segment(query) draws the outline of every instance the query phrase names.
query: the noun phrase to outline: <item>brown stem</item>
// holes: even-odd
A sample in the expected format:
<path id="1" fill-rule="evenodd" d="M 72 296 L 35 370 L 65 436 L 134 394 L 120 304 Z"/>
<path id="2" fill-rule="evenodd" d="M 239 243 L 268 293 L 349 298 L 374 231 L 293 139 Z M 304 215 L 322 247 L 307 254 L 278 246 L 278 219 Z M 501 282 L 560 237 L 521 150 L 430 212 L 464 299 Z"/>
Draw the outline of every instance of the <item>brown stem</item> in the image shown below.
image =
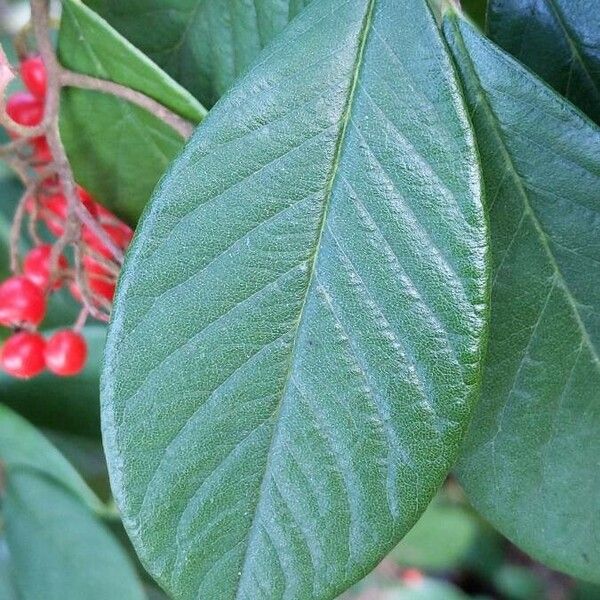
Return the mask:
<path id="1" fill-rule="evenodd" d="M 46 135 L 56 166 L 57 173 L 64 193 L 67 200 L 68 213 L 64 236 L 69 236 L 62 241 L 63 249 L 70 243 L 78 242 L 81 234 L 81 225 L 87 227 L 108 249 L 113 255 L 116 261 L 122 263 L 124 256 L 122 251 L 108 235 L 79 199 L 76 186 L 67 156 L 60 136 L 58 115 L 60 99 L 60 84 L 61 68 L 56 58 L 49 32 L 48 17 L 48 0 L 31 0 L 33 26 L 39 52 L 47 70 L 48 85 L 45 118 L 48 124 L 48 129 Z"/>
<path id="2" fill-rule="evenodd" d="M 73 330 L 80 333 L 85 325 L 87 320 L 90 314 L 88 309 L 85 306 L 81 311 L 74 325 L 73 326 Z"/>
<path id="3" fill-rule="evenodd" d="M 144 109 L 162 120 L 185 139 L 190 137 L 194 129 L 194 124 L 184 119 L 166 107 L 150 97 L 142 93 L 117 83 L 78 73 L 62 68 L 60 72 L 60 85 L 105 93 L 121 98 Z"/>

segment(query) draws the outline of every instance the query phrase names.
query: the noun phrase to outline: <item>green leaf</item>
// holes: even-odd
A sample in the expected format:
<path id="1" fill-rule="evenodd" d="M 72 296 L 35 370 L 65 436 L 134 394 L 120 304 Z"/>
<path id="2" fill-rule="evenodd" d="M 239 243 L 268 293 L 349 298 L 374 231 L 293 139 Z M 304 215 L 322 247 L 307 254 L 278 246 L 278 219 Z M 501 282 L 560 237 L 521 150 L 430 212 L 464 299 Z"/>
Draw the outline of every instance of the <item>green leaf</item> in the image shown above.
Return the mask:
<path id="1" fill-rule="evenodd" d="M 90 325 L 85 328 L 83 333 L 88 343 L 89 356 L 86 367 L 80 375 L 67 378 L 59 378 L 49 373 L 45 373 L 33 379 L 25 381 L 14 379 L 0 372 L 0 397 L 3 402 L 38 426 L 69 433 L 95 438 L 100 437 L 99 384 L 99 378 L 106 333 L 106 328 L 101 325 Z"/>
<path id="2" fill-rule="evenodd" d="M 124 552 L 105 528 L 92 508 L 100 508 L 100 503 L 58 451 L 26 422 L 6 408 L 0 405 L 0 457 L 3 469 L 2 507 L 15 585 L 22 600 L 82 600 L 106 600 L 110 598 L 129 600 L 142 600 L 144 595 L 136 575 Z"/>
<path id="3" fill-rule="evenodd" d="M 92 510 L 102 512 L 102 505 L 73 468 L 53 446 L 33 427 L 26 421 L 4 405 L 0 403 L 0 460 L 2 464 L 5 476 L 9 477 L 11 473 L 20 471 L 37 473 L 39 477 L 45 476 L 57 481 L 66 490 L 85 504 Z"/>
<path id="4" fill-rule="evenodd" d="M 487 24 L 491 38 L 526 65 L 600 124 L 600 7 L 597 0 L 490 0 Z"/>
<path id="5" fill-rule="evenodd" d="M 481 402 L 477 408 L 462 460 L 461 478 L 474 505 L 509 538 L 544 563 L 583 578 L 600 579 L 600 539 L 591 524 L 600 520 L 598 461 L 600 453 L 600 233 L 600 130 L 576 109 L 466 23 L 450 16 L 444 26 L 461 74 L 480 149 L 490 218 L 494 277 L 490 337 Z"/>
<path id="6" fill-rule="evenodd" d="M 474 143 L 444 43 L 424 0 L 323 0 L 311 4 L 261 56 L 245 78 L 216 106 L 158 188 L 124 267 L 107 345 L 102 385 L 104 438 L 113 485 L 127 527 L 143 563 L 167 590 L 178 598 L 249 599 L 259 597 L 332 598 L 371 569 L 415 522 L 452 464 L 479 387 L 479 365 L 487 300 L 486 239 Z"/>
<path id="7" fill-rule="evenodd" d="M 22 194 L 23 188 L 19 181 L 8 173 L 0 173 L 0 279 L 3 280 L 10 275 L 9 246 L 10 233 L 12 218 L 18 202 Z M 0 165 L 4 164 L 0 160 Z"/>
<path id="8" fill-rule="evenodd" d="M 488 6 L 488 0 L 461 0 L 460 4 L 465 12 L 473 22 L 483 29 L 485 26 L 486 18 L 486 14 Z"/>
<path id="9" fill-rule="evenodd" d="M 443 496 L 438 496 L 429 506 L 418 522 L 410 531 L 398 546 L 393 550 L 392 557 L 398 564 L 431 571 L 443 571 L 459 568 L 474 546 L 480 533 L 480 525 L 476 516 L 463 505 L 450 501 Z"/>
<path id="10" fill-rule="evenodd" d="M 19 600 L 15 586 L 13 572 L 9 554 L 8 546 L 6 540 L 0 527 L 0 598 L 3 600 Z M 0 526 L 1 526 L 2 515 L 0 513 Z"/>
<path id="11" fill-rule="evenodd" d="M 40 429 L 47 438 L 71 464 L 75 468 L 95 494 L 104 502 L 113 503 L 108 474 L 103 448 L 99 438 L 94 438 L 48 429 Z"/>
<path id="12" fill-rule="evenodd" d="M 210 107 L 226 92 L 237 77 L 245 71 L 258 54 L 311 0 L 255 0 L 248 2 L 225 0 L 96 0 L 86 0 L 87 4 L 93 8 L 136 46 L 163 68 L 176 80 L 193 93 L 204 105 Z"/>
<path id="13" fill-rule="evenodd" d="M 96 92 L 77 89 L 67 89 L 63 94 L 61 106 L 61 132 L 77 181 L 88 190 L 101 202 L 131 223 L 136 222 L 148 200 L 154 187 L 170 162 L 181 150 L 184 141 L 167 124 L 143 109 L 115 97 Z M 196 100 L 114 30 L 101 18 L 78 0 L 64 0 L 59 41 L 59 52 L 62 63 L 73 70 L 128 86 L 149 96 L 183 117 L 193 122 L 200 122 L 206 111 Z"/>

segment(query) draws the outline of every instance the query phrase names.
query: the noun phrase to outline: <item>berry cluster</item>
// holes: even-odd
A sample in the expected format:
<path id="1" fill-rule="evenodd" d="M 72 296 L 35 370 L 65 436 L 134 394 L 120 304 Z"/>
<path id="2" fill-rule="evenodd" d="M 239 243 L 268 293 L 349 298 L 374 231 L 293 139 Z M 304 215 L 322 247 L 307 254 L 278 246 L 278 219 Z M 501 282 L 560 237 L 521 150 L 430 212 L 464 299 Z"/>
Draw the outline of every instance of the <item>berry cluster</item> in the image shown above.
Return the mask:
<path id="1" fill-rule="evenodd" d="M 95 227 L 81 226 L 76 240 L 68 239 L 69 202 L 53 169 L 52 153 L 45 135 L 21 140 L 29 149 L 27 159 L 32 170 L 38 173 L 40 180 L 34 192 L 25 197 L 23 215 L 29 219 L 29 230 L 34 246 L 20 261 L 11 260 L 15 274 L 0 285 L 0 324 L 12 329 L 13 333 L 0 350 L 0 368 L 15 377 L 24 378 L 34 377 L 46 369 L 60 376 L 76 375 L 85 367 L 87 347 L 80 330 L 88 315 L 108 315 L 112 303 L 119 269 L 109 245 L 125 251 L 133 235 L 132 229 L 91 197 L 87 191 L 77 185 L 77 201 L 86 209 Z M 39 56 L 32 56 L 21 61 L 20 72 L 26 91 L 19 91 L 9 97 L 6 106 L 7 115 L 18 125 L 34 127 L 43 123 L 47 88 L 46 70 Z M 75 299 L 83 305 L 82 316 L 72 330 L 61 330 L 46 340 L 36 331 L 45 316 L 49 295 L 66 286 Z M 12 139 L 20 139 L 16 133 L 8 131 Z M 69 244 L 73 247 L 72 255 L 67 255 Z"/>

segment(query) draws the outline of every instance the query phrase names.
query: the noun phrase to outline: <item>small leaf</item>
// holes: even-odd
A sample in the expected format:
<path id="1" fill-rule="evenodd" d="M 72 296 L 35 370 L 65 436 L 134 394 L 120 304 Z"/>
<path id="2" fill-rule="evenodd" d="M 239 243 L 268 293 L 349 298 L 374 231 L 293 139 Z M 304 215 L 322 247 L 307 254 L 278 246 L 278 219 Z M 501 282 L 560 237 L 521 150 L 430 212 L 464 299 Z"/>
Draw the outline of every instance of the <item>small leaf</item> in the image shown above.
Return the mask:
<path id="1" fill-rule="evenodd" d="M 487 25 L 492 39 L 530 68 L 563 95 L 574 103 L 600 124 L 600 7 L 597 0 L 490 0 Z"/>
<path id="2" fill-rule="evenodd" d="M 101 523 L 94 511 L 101 509 L 101 504 L 57 450 L 27 423 L 7 408 L 0 406 L 0 457 L 3 473 L 2 507 L 14 583 L 21 600 L 106 600 L 110 598 L 129 600 L 142 600 L 144 595 L 134 570 L 123 550 Z"/>
<path id="3" fill-rule="evenodd" d="M 445 46 L 424 0 L 322 0 L 312 3 L 261 56 L 251 70 L 213 110 L 157 190 L 125 265 L 108 340 L 102 386 L 104 438 L 114 490 L 128 530 L 145 566 L 177 599 L 333 598 L 377 564 L 421 514 L 453 462 L 478 389 L 487 282 L 485 228 L 474 144 Z"/>
<path id="4" fill-rule="evenodd" d="M 170 162 L 183 146 L 182 138 L 166 124 L 150 113 L 121 99 L 97 92 L 78 89 L 67 89 L 63 94 L 61 108 L 61 132 L 77 181 L 91 192 L 101 202 L 131 223 L 136 222 L 148 200 L 154 187 Z M 151 97 L 181 116 L 193 122 L 200 122 L 206 111 L 196 100 L 114 30 L 101 18 L 78 0 L 64 0 L 59 41 L 60 61 L 72 70 L 125 85 Z"/>
<path id="5" fill-rule="evenodd" d="M 99 325 L 89 325 L 82 331 L 88 344 L 89 353 L 86 367 L 81 374 L 74 377 L 60 379 L 48 372 L 28 381 L 17 380 L 0 372 L 0 397 L 4 403 L 37 426 L 93 438 L 100 437 L 99 384 L 99 377 L 106 332 L 106 327 Z"/>
<path id="6" fill-rule="evenodd" d="M 537 78 L 460 19 L 451 16 L 445 22 L 445 32 L 459 67 L 480 148 L 491 229 L 494 278 L 490 338 L 482 394 L 464 451 L 460 475 L 473 504 L 509 538 L 542 562 L 580 577 L 600 580 L 600 539 L 591 523 L 600 522 L 598 459 L 600 452 L 600 201 L 600 129 Z"/>
<path id="7" fill-rule="evenodd" d="M 14 576 L 7 543 L 3 533 L 0 530 L 0 598 L 3 600 L 19 600 L 14 582 Z M 2 519 L 2 515 L 0 513 L 0 520 Z"/>
<path id="8" fill-rule="evenodd" d="M 104 17 L 108 22 L 191 92 L 207 107 L 212 106 L 240 74 L 244 72 L 258 54 L 310 0 L 255 0 L 248 2 L 225 0 L 212 0 L 208 2 L 201 0 L 86 0 L 87 4 Z"/>

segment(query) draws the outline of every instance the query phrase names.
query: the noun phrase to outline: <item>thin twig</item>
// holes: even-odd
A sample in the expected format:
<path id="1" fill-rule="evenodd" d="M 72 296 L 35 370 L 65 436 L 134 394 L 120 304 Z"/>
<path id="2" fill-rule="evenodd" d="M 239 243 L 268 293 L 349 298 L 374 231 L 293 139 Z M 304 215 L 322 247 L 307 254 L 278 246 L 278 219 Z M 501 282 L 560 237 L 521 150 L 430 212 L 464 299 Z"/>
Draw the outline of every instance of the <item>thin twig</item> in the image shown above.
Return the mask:
<path id="1" fill-rule="evenodd" d="M 63 246 L 78 241 L 81 234 L 81 225 L 87 227 L 108 249 L 113 255 L 116 261 L 122 263 L 124 256 L 122 251 L 108 235 L 79 199 L 76 186 L 59 130 L 58 113 L 60 98 L 60 76 L 61 68 L 56 59 L 49 32 L 48 21 L 48 5 L 47 0 L 31 0 L 32 12 L 32 21 L 39 52 L 47 70 L 48 86 L 45 119 L 48 124 L 46 136 L 53 156 L 63 192 L 67 200 L 68 213 L 65 233 L 66 239 L 58 244 Z"/>
<path id="2" fill-rule="evenodd" d="M 85 325 L 88 318 L 90 314 L 88 309 L 85 306 L 81 311 L 73 327 L 73 330 L 80 333 Z"/>
<path id="3" fill-rule="evenodd" d="M 63 234 L 53 246 L 50 265 L 51 272 L 57 272 L 59 258 L 68 244 L 74 246 L 76 282 L 82 297 L 82 302 L 91 315 L 100 320 L 107 320 L 106 315 L 96 308 L 93 296 L 90 292 L 81 257 L 84 249 L 81 240 L 82 223 L 89 224 L 91 230 L 95 230 L 94 225 L 101 230 L 100 238 L 104 232 L 80 201 L 73 176 L 60 135 L 58 117 L 58 113 L 60 98 L 59 65 L 55 56 L 49 30 L 48 0 L 31 0 L 32 22 L 39 53 L 46 67 L 48 83 L 45 114 L 44 119 L 48 126 L 46 135 L 55 164 L 61 187 L 67 201 L 67 216 Z M 115 259 L 123 253 L 116 247 Z M 107 247 L 112 251 L 111 244 L 113 240 L 107 240 Z"/>
<path id="4" fill-rule="evenodd" d="M 72 87 L 104 93 L 121 98 L 144 109 L 162 120 L 185 139 L 189 138 L 193 132 L 195 125 L 188 121 L 147 95 L 117 83 L 74 72 L 61 67 L 60 74 L 60 82 L 62 86 Z"/>

